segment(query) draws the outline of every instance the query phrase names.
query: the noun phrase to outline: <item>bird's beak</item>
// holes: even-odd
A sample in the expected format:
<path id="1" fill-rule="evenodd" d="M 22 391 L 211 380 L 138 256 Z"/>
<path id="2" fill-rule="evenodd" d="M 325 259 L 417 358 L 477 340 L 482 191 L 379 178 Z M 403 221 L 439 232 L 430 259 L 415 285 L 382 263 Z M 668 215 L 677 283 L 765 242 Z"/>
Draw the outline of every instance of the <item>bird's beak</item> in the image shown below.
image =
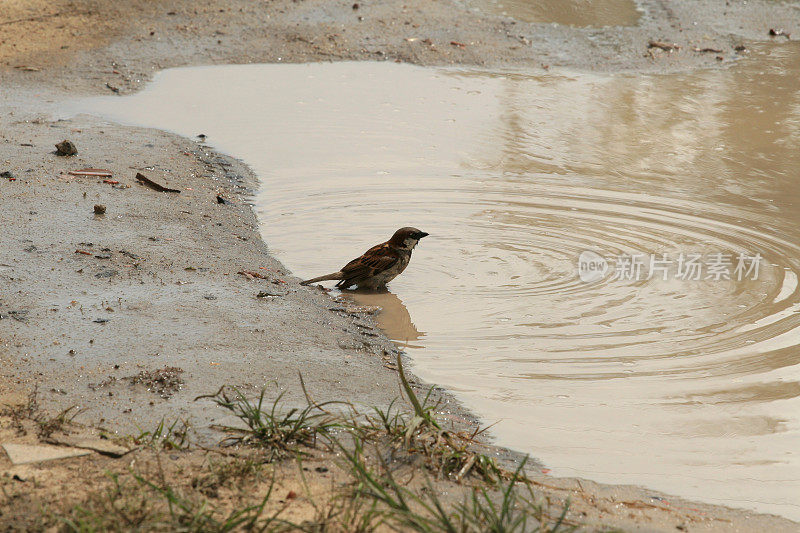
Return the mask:
<path id="1" fill-rule="evenodd" d="M 418 232 L 416 235 L 418 239 L 420 239 L 429 235 L 429 233 L 423 232 Z"/>

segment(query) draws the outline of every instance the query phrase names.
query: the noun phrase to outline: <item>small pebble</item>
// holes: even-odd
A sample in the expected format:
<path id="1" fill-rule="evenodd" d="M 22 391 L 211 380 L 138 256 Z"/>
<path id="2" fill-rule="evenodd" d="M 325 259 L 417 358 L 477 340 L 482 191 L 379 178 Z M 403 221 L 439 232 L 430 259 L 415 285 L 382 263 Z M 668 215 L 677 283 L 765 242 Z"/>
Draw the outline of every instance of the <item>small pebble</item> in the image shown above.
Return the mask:
<path id="1" fill-rule="evenodd" d="M 94 213 L 97 215 L 101 215 L 106 213 L 106 206 L 102 204 L 95 204 L 94 207 Z"/>
<path id="2" fill-rule="evenodd" d="M 56 144 L 55 146 L 57 150 L 55 155 L 62 156 L 70 156 L 75 155 L 78 153 L 77 149 L 73 143 L 69 140 L 65 140 L 60 143 Z"/>

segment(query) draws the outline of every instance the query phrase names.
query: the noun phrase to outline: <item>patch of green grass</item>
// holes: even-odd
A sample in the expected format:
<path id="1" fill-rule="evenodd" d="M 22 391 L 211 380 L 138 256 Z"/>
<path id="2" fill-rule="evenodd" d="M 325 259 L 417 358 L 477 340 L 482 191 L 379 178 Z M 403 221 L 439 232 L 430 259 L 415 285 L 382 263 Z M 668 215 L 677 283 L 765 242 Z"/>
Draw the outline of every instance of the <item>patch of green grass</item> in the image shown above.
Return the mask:
<path id="1" fill-rule="evenodd" d="M 434 417 L 433 414 L 439 404 L 430 405 L 429 401 L 433 388 L 430 388 L 423 402 L 419 401 L 407 379 L 402 364 L 401 354 L 397 354 L 397 366 L 400 379 L 407 396 L 414 409 L 414 422 L 419 425 L 441 429 L 441 427 Z"/>
<path id="2" fill-rule="evenodd" d="M 24 404 L 16 405 L 5 405 L 0 411 L 0 416 L 6 416 L 10 418 L 12 424 L 20 434 L 26 434 L 26 421 L 32 422 L 40 438 L 47 438 L 57 431 L 63 430 L 74 422 L 74 418 L 86 411 L 75 406 L 68 407 L 54 416 L 49 415 L 38 405 L 38 389 L 34 389 L 28 396 L 27 400 Z"/>
<path id="3" fill-rule="evenodd" d="M 493 494 L 485 487 L 474 488 L 464 502 L 456 506 L 455 513 L 461 522 L 469 525 L 472 530 L 499 533 L 537 531 L 550 533 L 574 531 L 578 526 L 569 523 L 566 518 L 569 508 L 569 502 L 562 508 L 559 515 L 554 518 L 548 514 L 546 506 L 538 502 L 529 483 L 516 481 L 512 478 L 505 486 L 501 486 L 499 496 Z M 519 465 L 514 477 L 519 478 L 527 457 Z"/>
<path id="4" fill-rule="evenodd" d="M 148 446 L 155 449 L 172 450 L 187 449 L 190 445 L 189 434 L 191 427 L 187 421 L 183 420 L 175 420 L 169 426 L 163 418 L 153 431 L 143 431 L 136 437 L 132 439 L 135 444 Z"/>
<path id="5" fill-rule="evenodd" d="M 244 444 L 260 448 L 266 451 L 268 461 L 292 455 L 299 452 L 301 447 L 312 447 L 316 444 L 318 436 L 339 425 L 339 421 L 323 408 L 332 402 L 321 404 L 309 402 L 307 407 L 286 409 L 282 408 L 282 400 L 285 393 L 281 393 L 271 404 L 268 410 L 264 410 L 266 389 L 262 389 L 257 401 L 253 403 L 237 389 L 233 388 L 228 392 L 227 387 L 222 387 L 218 392 L 210 397 L 216 404 L 230 412 L 244 423 L 245 428 L 226 426 L 220 428 L 229 435 L 223 440 L 222 445 Z"/>
<path id="6" fill-rule="evenodd" d="M 432 389 L 420 400 L 411 387 L 405 375 L 401 359 L 398 355 L 397 362 L 398 374 L 404 392 L 413 410 L 409 412 L 402 411 L 393 401 L 386 410 L 374 408 L 366 423 L 353 423 L 355 433 L 364 441 L 379 441 L 384 440 L 398 451 L 421 459 L 429 471 L 455 481 L 460 481 L 471 475 L 476 475 L 486 482 L 493 483 L 506 479 L 516 479 L 511 473 L 500 468 L 493 458 L 475 451 L 475 438 L 484 430 L 476 431 L 471 434 L 445 430 L 434 414 L 440 405 L 431 401 Z"/>
<path id="7" fill-rule="evenodd" d="M 500 533 L 533 532 L 550 533 L 574 531 L 576 526 L 565 524 L 568 506 L 564 507 L 559 516 L 554 519 L 548 515 L 544 506 L 537 502 L 529 484 L 516 480 L 522 478 L 525 461 L 521 462 L 513 477 L 497 490 L 484 486 L 471 488 L 466 498 L 452 506 L 441 500 L 428 479 L 420 489 L 415 490 L 396 480 L 387 462 L 378 454 L 378 468 L 370 468 L 360 440 L 356 439 L 355 445 L 352 450 L 342 446 L 339 450 L 349 466 L 355 482 L 354 494 L 378 502 L 381 521 L 398 530 L 431 533 L 437 532 L 458 533 Z"/>
<path id="8" fill-rule="evenodd" d="M 482 432 L 449 431 L 436 415 L 439 404 L 432 400 L 432 389 L 417 397 L 398 358 L 399 379 L 410 410 L 395 400 L 386 410 L 376 408 L 364 415 L 348 402 L 313 402 L 300 377 L 307 404 L 304 408 L 285 408 L 282 393 L 269 402 L 265 388 L 254 401 L 236 389 L 225 387 L 207 397 L 242 422 L 238 427 L 225 426 L 222 445 L 243 445 L 253 449 L 224 450 L 190 446 L 189 423 L 178 420 L 169 424 L 162 419 L 153 431 L 144 431 L 132 440 L 143 447 L 127 471 L 118 465 L 105 484 L 80 497 L 80 505 L 63 503 L 40 510 L 42 528 L 58 525 L 62 530 L 83 532 L 106 531 L 302 531 L 312 533 L 363 533 L 379 530 L 461 533 L 565 532 L 573 530 L 575 525 L 566 519 L 568 507 L 559 505 L 555 515 L 538 499 L 524 474 L 525 460 L 513 472 L 500 468 L 493 458 L 478 452 L 477 436 Z M 339 457 L 330 490 L 320 492 L 318 478 L 314 495 L 308 486 L 302 462 L 316 447 Z M 283 467 L 266 463 L 294 457 L 307 497 L 299 501 L 296 494 L 273 502 L 276 472 L 286 472 Z M 52 432 L 70 423 L 75 413 L 71 408 L 51 419 L 42 416 L 33 398 L 25 405 L 17 406 L 14 415 L 29 428 L 37 428 L 29 422 L 35 419 L 41 432 Z M 163 460 L 165 451 L 193 448 L 177 466 Z M 304 514 L 293 523 L 280 515 L 289 507 Z M 202 450 L 223 455 L 224 459 L 195 461 Z M 350 411 L 338 414 L 328 410 L 331 404 L 345 405 Z M 433 477 L 459 483 L 447 485 L 436 484 Z M 272 470 L 272 480 L 263 478 L 265 468 Z M 436 492 L 443 488 L 451 494 Z"/>
<path id="9" fill-rule="evenodd" d="M 62 431 L 71 424 L 73 424 L 76 417 L 85 412 L 85 409 L 80 409 L 76 406 L 72 406 L 65 409 L 56 415 L 52 417 L 42 414 L 34 420 L 38 425 L 40 438 L 47 438 L 57 431 Z"/>
<path id="10" fill-rule="evenodd" d="M 327 402 L 320 404 L 312 401 L 300 376 L 300 381 L 308 403 L 304 408 L 286 409 L 282 407 L 283 392 L 272 402 L 265 402 L 266 389 L 262 389 L 257 401 L 251 401 L 237 389 L 223 387 L 215 394 L 198 398 L 210 398 L 218 405 L 228 410 L 242 422 L 244 427 L 221 427 L 229 435 L 223 440 L 222 445 L 244 444 L 268 451 L 267 461 L 286 457 L 299 452 L 303 447 L 314 448 L 320 435 L 331 448 L 336 446 L 330 441 L 342 438 L 342 433 L 353 435 L 367 442 L 380 442 L 392 447 L 399 454 L 422 461 L 428 470 L 448 479 L 458 481 L 474 475 L 486 482 L 493 483 L 512 478 L 512 474 L 500 468 L 492 457 L 477 452 L 474 440 L 480 431 L 471 434 L 445 430 L 434 414 L 440 403 L 431 402 L 432 389 L 421 399 L 417 396 L 406 377 L 400 356 L 397 363 L 400 382 L 412 410 L 403 412 L 395 401 L 385 410 L 374 407 L 370 415 L 361 416 L 352 405 L 344 402 Z M 326 408 L 333 403 L 350 407 L 351 417 L 330 413 Z"/>

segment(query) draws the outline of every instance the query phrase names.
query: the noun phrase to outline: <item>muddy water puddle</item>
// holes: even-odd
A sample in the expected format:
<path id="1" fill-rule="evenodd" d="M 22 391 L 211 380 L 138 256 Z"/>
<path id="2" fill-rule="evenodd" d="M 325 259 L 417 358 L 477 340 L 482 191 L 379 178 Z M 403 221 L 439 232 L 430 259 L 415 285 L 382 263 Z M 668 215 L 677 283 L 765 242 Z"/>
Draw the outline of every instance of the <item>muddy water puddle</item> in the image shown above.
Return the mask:
<path id="1" fill-rule="evenodd" d="M 189 136 L 205 133 L 209 144 L 248 162 L 264 183 L 256 201 L 264 237 L 274 253 L 298 276 L 309 277 L 333 271 L 403 225 L 414 225 L 432 234 L 417 249 L 408 270 L 391 284 L 391 294 L 349 297 L 385 308 L 379 318 L 389 335 L 408 351 L 421 378 L 449 388 L 493 426 L 499 442 L 541 458 L 556 475 L 576 475 L 613 483 L 634 483 L 708 501 L 772 512 L 800 519 L 800 103 L 800 46 L 761 48 L 731 70 L 657 76 L 605 76 L 559 72 L 536 75 L 465 70 L 436 70 L 391 63 L 353 63 L 211 67 L 167 70 L 136 97 L 93 99 L 80 107 L 116 120 L 168 129 Z"/>
<path id="2" fill-rule="evenodd" d="M 474 9 L 527 22 L 552 23 L 582 27 L 625 26 L 633 26 L 638 23 L 641 13 L 633 0 L 476 0 L 466 0 L 466 5 Z"/>

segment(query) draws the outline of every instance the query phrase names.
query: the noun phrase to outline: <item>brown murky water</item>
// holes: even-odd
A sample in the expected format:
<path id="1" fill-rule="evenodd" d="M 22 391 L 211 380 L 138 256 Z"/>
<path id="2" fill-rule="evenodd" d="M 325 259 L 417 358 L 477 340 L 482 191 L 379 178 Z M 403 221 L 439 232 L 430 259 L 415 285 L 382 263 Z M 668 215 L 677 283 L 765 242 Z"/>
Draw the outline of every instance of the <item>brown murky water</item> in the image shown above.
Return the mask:
<path id="1" fill-rule="evenodd" d="M 527 22 L 556 23 L 565 25 L 598 27 L 607 26 L 632 26 L 638 23 L 641 14 L 633 0 L 466 0 L 467 4 L 473 8 Z"/>
<path id="2" fill-rule="evenodd" d="M 451 389 L 488 422 L 501 420 L 492 430 L 501 443 L 539 456 L 556 474 L 584 476 L 602 481 L 641 484 L 691 497 L 800 518 L 800 85 L 800 46 L 759 48 L 732 70 L 657 76 L 606 76 L 561 72 L 538 75 L 460 70 L 437 70 L 387 63 L 234 66 L 168 70 L 160 74 L 149 88 L 134 97 L 95 99 L 80 106 L 118 120 L 170 129 L 190 136 L 204 132 L 212 145 L 247 161 L 264 181 L 256 203 L 267 243 L 295 274 L 308 277 L 333 271 L 404 224 L 418 226 L 431 234 L 416 250 L 409 269 L 391 284 L 391 294 L 354 297 L 363 303 L 383 305 L 382 325 L 408 351 L 420 376 Z M 588 250 L 607 260 L 610 269 L 602 279 L 584 283 L 578 275 L 578 258 Z M 626 259 L 640 253 L 645 263 L 640 276 L 625 280 Z M 701 279 L 681 279 L 693 253 L 700 253 Z M 758 257 L 759 272 L 737 270 L 738 255 Z M 647 280 L 652 253 L 658 262 Z"/>

